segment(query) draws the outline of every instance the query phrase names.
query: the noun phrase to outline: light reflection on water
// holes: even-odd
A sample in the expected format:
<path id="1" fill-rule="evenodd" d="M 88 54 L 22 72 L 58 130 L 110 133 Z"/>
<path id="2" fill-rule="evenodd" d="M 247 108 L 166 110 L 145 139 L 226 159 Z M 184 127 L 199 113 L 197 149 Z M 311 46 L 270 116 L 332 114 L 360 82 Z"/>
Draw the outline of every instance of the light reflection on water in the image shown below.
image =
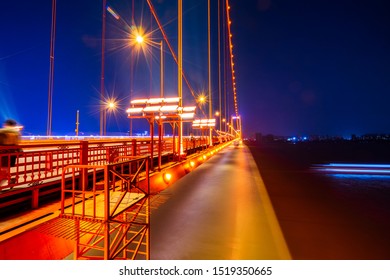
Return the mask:
<path id="1" fill-rule="evenodd" d="M 360 174 L 324 174 L 327 178 L 331 179 L 333 187 L 353 187 L 357 189 L 362 189 L 366 188 L 368 190 L 386 188 L 390 189 L 390 175 L 382 175 Z"/>
<path id="2" fill-rule="evenodd" d="M 344 206 L 361 218 L 365 217 L 369 220 L 377 224 L 381 225 L 385 228 L 389 227 L 388 222 L 390 218 L 390 175 L 355 173 L 337 173 L 333 172 L 329 173 L 319 170 L 315 173 L 322 175 L 324 179 L 329 182 L 327 184 L 330 188 L 334 197 L 335 198 L 343 202 Z"/>
<path id="3" fill-rule="evenodd" d="M 381 211 L 390 212 L 388 205 L 390 202 L 390 174 L 386 173 L 373 173 L 379 171 L 390 171 L 389 165 L 377 164 L 339 164 L 329 163 L 331 164 L 317 165 L 313 167 L 317 174 L 323 175 L 323 176 L 328 182 L 328 186 L 333 190 L 333 194 L 340 198 L 342 197 L 350 203 L 369 208 L 375 208 Z M 340 168 L 329 171 L 328 166 L 338 167 Z M 349 173 L 343 168 L 347 166 L 353 170 Z M 369 168 L 369 172 L 364 171 Z"/>
<path id="4" fill-rule="evenodd" d="M 313 168 L 319 173 L 323 173 L 325 177 L 331 180 L 334 187 L 341 186 L 353 186 L 357 188 L 379 188 L 383 187 L 390 188 L 390 164 L 368 164 L 346 163 L 330 163 L 328 164 L 314 165 Z"/>
<path id="5" fill-rule="evenodd" d="M 327 176 L 328 176 L 340 179 L 348 179 L 367 180 L 381 180 L 390 181 L 390 176 L 388 175 L 380 175 L 362 174 L 327 174 Z"/>

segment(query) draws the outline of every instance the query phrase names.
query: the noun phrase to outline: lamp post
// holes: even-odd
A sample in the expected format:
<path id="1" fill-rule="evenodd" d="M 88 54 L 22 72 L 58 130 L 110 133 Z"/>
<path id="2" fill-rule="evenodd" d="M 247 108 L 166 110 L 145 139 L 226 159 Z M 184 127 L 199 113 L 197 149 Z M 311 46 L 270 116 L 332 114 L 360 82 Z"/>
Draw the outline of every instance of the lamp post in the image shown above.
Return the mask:
<path id="1" fill-rule="evenodd" d="M 80 135 L 79 134 L 79 110 L 77 110 L 76 115 L 76 130 L 75 128 L 76 136 Z"/>
<path id="2" fill-rule="evenodd" d="M 141 46 L 142 45 L 145 43 L 145 44 L 154 45 L 158 45 L 160 48 L 160 97 L 163 98 L 164 96 L 164 55 L 163 50 L 164 52 L 163 45 L 163 41 L 157 42 L 150 40 L 139 34 L 138 33 L 135 37 L 135 40 L 137 44 Z"/>
<path id="3" fill-rule="evenodd" d="M 209 119 L 213 118 L 212 117 L 212 101 L 211 82 L 211 15 L 210 0 L 208 0 L 208 80 L 209 108 Z M 210 127 L 209 130 L 209 146 L 213 146 L 212 135 L 212 127 Z"/>
<path id="4" fill-rule="evenodd" d="M 151 40 L 147 40 L 142 36 L 138 34 L 135 39 L 137 43 L 137 44 L 142 45 L 146 40 L 146 44 L 157 45 L 160 47 L 160 97 L 163 98 L 164 96 L 164 58 L 163 47 L 163 43 L 162 39 L 160 42 L 155 42 Z M 157 118 L 158 130 L 158 136 L 159 138 L 158 147 L 159 154 L 160 156 L 162 149 L 163 125 L 162 119 L 160 117 L 158 120 Z M 160 168 L 160 164 L 161 158 L 159 155 L 159 168 Z M 154 129 L 153 125 L 151 125 L 151 129 Z M 155 131 L 151 131 L 152 134 Z"/>
<path id="5" fill-rule="evenodd" d="M 183 96 L 182 92 L 183 90 L 182 84 L 183 80 L 183 53 L 182 51 L 183 45 L 182 41 L 183 37 L 183 2 L 182 0 L 178 0 L 178 55 L 177 63 L 178 67 L 178 88 L 179 106 L 182 106 Z M 181 121 L 180 123 L 179 121 L 178 126 L 178 160 L 181 161 L 181 155 L 183 147 L 182 148 L 183 142 L 182 144 L 183 129 Z"/>
<path id="6" fill-rule="evenodd" d="M 51 136 L 52 132 L 52 99 L 53 95 L 54 79 L 54 52 L 55 48 L 56 26 L 56 0 L 52 0 L 52 19 L 51 26 L 50 47 L 50 66 L 49 75 L 48 96 L 48 110 L 47 131 L 47 136 Z"/>
<path id="7" fill-rule="evenodd" d="M 100 111 L 100 136 L 105 135 L 106 117 L 106 111 L 104 107 L 104 102 L 105 92 L 104 94 L 105 88 L 104 89 L 105 81 L 104 83 L 105 75 L 105 43 L 106 21 L 106 0 L 103 0 L 102 3 L 103 7 L 102 8 L 102 33 L 101 54 L 101 69 L 100 98 L 100 106 L 101 104 Z"/>

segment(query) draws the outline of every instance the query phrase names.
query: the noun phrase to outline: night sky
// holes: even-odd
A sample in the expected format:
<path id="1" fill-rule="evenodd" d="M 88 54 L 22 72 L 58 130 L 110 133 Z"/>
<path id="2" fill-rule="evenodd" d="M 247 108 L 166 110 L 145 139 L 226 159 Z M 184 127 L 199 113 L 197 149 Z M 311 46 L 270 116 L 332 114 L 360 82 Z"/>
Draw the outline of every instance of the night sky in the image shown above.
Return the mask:
<path id="1" fill-rule="evenodd" d="M 376 133 L 390 133 L 390 112 L 388 104 L 390 100 L 390 5 L 388 1 L 306 0 L 230 0 L 239 113 L 242 117 L 244 137 L 252 137 L 256 132 L 286 136 L 333 135 L 349 136 L 353 134 Z M 0 119 L 13 118 L 25 126 L 23 135 L 46 134 L 50 43 L 51 0 L 4 1 L 0 10 Z M 74 134 L 76 111 L 80 110 L 80 132 L 86 135 L 99 133 L 99 111 L 101 47 L 101 0 L 58 0 L 53 101 L 53 135 Z M 130 88 L 134 98 L 159 96 L 159 48 L 148 50 L 149 56 L 132 49 L 127 40 L 131 23 L 132 1 L 107 0 L 122 18 L 118 21 L 107 14 L 106 94 L 120 101 L 118 111 L 109 115 L 107 132 L 127 134 L 129 130 L 129 122 L 124 111 L 129 105 Z M 193 88 L 198 93 L 207 90 L 207 0 L 184 0 L 183 66 Z M 177 47 L 177 13 L 175 0 L 158 0 L 153 2 L 175 52 Z M 152 19 L 145 1 L 136 0 L 134 14 L 136 26 L 142 25 L 148 33 L 158 28 Z M 177 72 L 172 58 L 166 49 L 165 58 L 165 96 L 176 96 Z M 146 121 L 140 120 L 134 124 L 134 130 L 141 132 L 148 129 Z M 184 84 L 184 105 L 195 102 Z M 157 31 L 151 34 L 154 41 L 161 41 L 161 34 Z M 218 83 L 213 79 L 212 93 L 217 96 Z M 217 68 L 215 50 L 213 56 L 213 77 Z M 134 76 L 130 76 L 130 65 L 134 65 Z"/>
<path id="2" fill-rule="evenodd" d="M 390 112 L 389 108 L 390 94 L 390 16 L 390 1 L 334 0 L 297 1 L 275 0 L 245 1 L 245 6 L 236 2 L 232 10 L 233 24 L 236 35 L 237 71 L 239 102 L 247 133 L 259 132 L 280 135 L 335 135 L 348 136 L 352 134 L 377 133 L 390 133 Z"/>

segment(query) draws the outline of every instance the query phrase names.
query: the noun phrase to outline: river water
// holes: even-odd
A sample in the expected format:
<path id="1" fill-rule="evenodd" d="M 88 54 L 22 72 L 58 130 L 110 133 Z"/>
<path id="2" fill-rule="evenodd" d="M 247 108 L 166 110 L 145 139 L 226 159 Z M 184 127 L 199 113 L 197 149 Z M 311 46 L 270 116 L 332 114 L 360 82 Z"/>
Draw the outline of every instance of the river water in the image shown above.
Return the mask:
<path id="1" fill-rule="evenodd" d="M 260 171 L 293 258 L 300 259 L 390 259 L 390 241 L 388 237 L 390 230 L 390 177 L 385 166 L 381 172 L 377 170 L 378 164 L 382 165 L 390 163 L 390 157 L 382 147 L 362 145 L 350 146 L 331 143 L 333 144 L 311 144 L 299 145 L 277 144 L 257 146 L 249 146 Z M 329 164 L 334 164 L 342 170 L 329 170 Z M 338 166 L 347 164 L 348 168 Z M 356 164 L 366 164 L 357 167 Z"/>

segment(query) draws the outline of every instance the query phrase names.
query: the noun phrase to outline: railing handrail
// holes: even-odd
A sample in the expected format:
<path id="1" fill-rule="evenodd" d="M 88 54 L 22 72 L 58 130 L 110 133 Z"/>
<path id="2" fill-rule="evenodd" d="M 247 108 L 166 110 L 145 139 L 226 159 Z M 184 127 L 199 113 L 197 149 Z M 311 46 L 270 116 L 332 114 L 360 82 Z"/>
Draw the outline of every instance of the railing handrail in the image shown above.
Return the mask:
<path id="1" fill-rule="evenodd" d="M 99 165 L 111 162 L 115 157 L 122 156 L 137 156 L 150 155 L 157 156 L 159 152 L 159 144 L 158 139 L 154 139 L 153 151 L 151 151 L 151 138 L 135 138 L 120 139 L 86 140 L 57 140 L 41 142 L 36 142 L 22 141 L 19 146 L 4 146 L 0 147 L 0 156 L 10 158 L 12 155 L 17 157 L 16 167 L 6 166 L 1 167 L 7 174 L 2 177 L 6 181 L 0 186 L 0 190 L 18 187 L 21 192 L 21 188 L 27 188 L 32 186 L 43 185 L 48 181 L 53 185 L 53 180 L 60 182 L 62 172 L 67 165 L 76 164 Z M 184 150 L 192 149 L 206 145 L 208 142 L 207 137 L 184 137 Z M 175 153 L 175 144 L 172 137 L 165 137 L 162 142 L 161 155 Z M 24 152 L 9 152 L 8 150 L 16 147 L 21 148 Z"/>

